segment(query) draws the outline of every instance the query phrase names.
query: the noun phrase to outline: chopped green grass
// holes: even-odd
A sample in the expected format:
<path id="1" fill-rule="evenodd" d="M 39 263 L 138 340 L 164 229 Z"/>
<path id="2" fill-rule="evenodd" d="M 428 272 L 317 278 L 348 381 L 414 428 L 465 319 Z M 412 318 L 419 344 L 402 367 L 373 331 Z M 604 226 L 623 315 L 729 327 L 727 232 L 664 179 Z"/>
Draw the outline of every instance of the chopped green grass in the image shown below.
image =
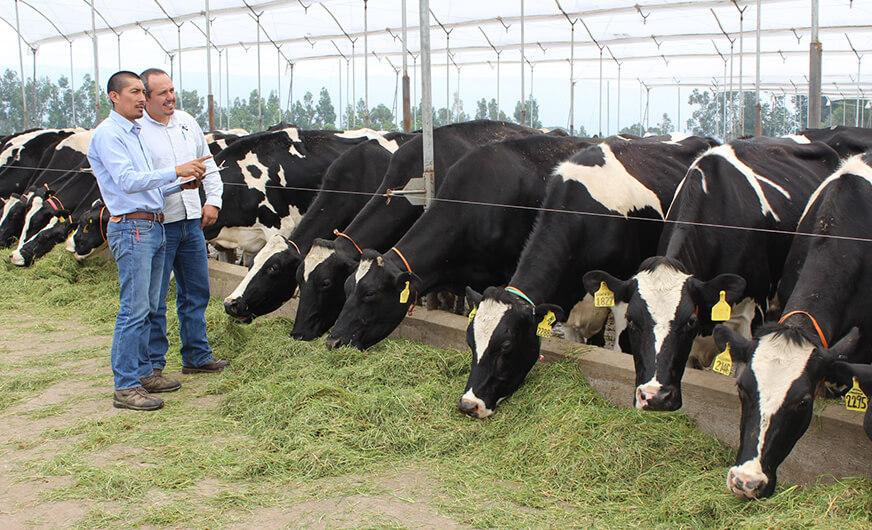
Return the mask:
<path id="1" fill-rule="evenodd" d="M 69 499 L 92 504 L 79 527 L 132 526 L 222 526 L 245 520 L 256 508 L 294 504 L 304 500 L 378 495 L 384 491 L 377 478 L 400 472 L 412 483 L 423 473 L 435 496 L 424 499 L 446 518 L 475 527 L 575 527 L 786 528 L 827 527 L 868 528 L 872 522 L 872 481 L 867 477 L 801 487 L 781 484 L 772 499 L 752 503 L 732 498 L 723 482 L 735 454 L 696 428 L 683 413 L 652 414 L 617 408 L 596 394 L 571 361 L 537 365 L 522 388 L 488 420 L 473 420 L 455 411 L 469 368 L 469 352 L 438 349 L 405 340 L 387 340 L 365 352 L 352 349 L 327 350 L 322 340 L 302 344 L 288 338 L 291 320 L 265 317 L 246 327 L 228 320 L 216 299 L 207 312 L 210 340 L 217 357 L 233 359 L 230 367 L 221 375 L 184 378 L 181 392 L 165 395 L 166 407 L 157 413 L 123 413 L 83 419 L 71 427 L 49 429 L 40 435 L 43 444 L 60 446 L 52 458 L 30 461 L 21 477 L 70 476 L 71 482 L 46 494 L 44 501 Z M 38 316 L 55 309 L 101 332 L 112 331 L 118 296 L 114 263 L 98 260 L 77 264 L 66 254 L 57 250 L 28 270 L 0 266 L 0 282 L 9 293 L 0 306 Z M 7 380 L 0 377 L 0 397 L 30 396 L 57 380 L 22 370 Z M 400 527 L 409 523 L 384 514 L 361 513 L 359 527 Z M 169 303 L 170 354 L 168 372 L 179 369 L 177 323 Z M 99 354 L 88 349 L 66 353 L 44 373 Z M 30 415 L 64 413 L 60 405 Z M 103 399 L 109 412 L 111 387 Z"/>

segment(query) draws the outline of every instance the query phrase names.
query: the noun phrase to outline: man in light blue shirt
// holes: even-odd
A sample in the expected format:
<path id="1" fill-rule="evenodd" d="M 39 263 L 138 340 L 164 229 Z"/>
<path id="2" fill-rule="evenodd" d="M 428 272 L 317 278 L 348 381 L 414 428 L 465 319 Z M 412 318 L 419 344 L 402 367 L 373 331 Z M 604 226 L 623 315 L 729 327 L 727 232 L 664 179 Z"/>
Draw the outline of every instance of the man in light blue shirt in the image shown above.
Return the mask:
<path id="1" fill-rule="evenodd" d="M 151 323 L 148 351 L 155 376 L 161 376 L 166 363 L 165 357 L 169 346 L 166 335 L 166 300 L 171 270 L 175 274 L 177 295 L 176 303 L 181 343 L 182 373 L 212 373 L 222 371 L 230 361 L 214 359 L 207 339 L 205 313 L 210 295 L 207 250 L 202 228 L 215 222 L 222 203 L 223 184 L 214 160 L 205 160 L 206 171 L 202 186 L 205 193 L 205 203 L 202 207 L 199 190 L 187 190 L 165 197 L 164 226 L 166 237 L 165 263 L 160 292 L 158 310 Z M 173 167 L 181 161 L 210 155 L 202 130 L 193 117 L 183 111 L 175 109 L 176 96 L 172 80 L 163 70 L 152 68 L 144 71 L 140 76 L 145 88 L 146 101 L 145 114 L 136 122 L 142 127 L 141 138 L 150 150 L 155 167 Z"/>
<path id="2" fill-rule="evenodd" d="M 89 145 L 88 158 L 106 206 L 111 215 L 107 230 L 107 241 L 118 266 L 120 289 L 120 306 L 113 337 L 111 356 L 115 390 L 113 401 L 114 407 L 138 410 L 156 410 L 163 406 L 162 399 L 150 393 L 175 390 L 180 387 L 154 375 L 147 349 L 150 318 L 157 310 L 160 285 L 164 263 L 163 194 L 160 188 L 178 180 L 186 188 L 197 188 L 206 170 L 204 157 L 160 170 L 154 170 L 149 149 L 139 138 L 140 126 L 133 121 L 142 116 L 145 103 L 144 86 L 134 72 L 120 71 L 110 77 L 107 86 L 108 95 L 113 104 L 111 113 L 95 130 Z"/>

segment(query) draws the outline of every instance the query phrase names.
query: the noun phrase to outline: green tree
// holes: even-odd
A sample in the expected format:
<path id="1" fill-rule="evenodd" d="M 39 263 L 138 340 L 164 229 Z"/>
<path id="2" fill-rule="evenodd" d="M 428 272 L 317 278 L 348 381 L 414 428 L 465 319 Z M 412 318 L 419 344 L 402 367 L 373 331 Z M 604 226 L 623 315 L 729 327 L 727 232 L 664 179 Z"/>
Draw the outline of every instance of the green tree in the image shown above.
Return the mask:
<path id="1" fill-rule="evenodd" d="M 509 121 L 508 116 L 502 111 L 497 108 L 497 103 L 495 98 L 493 98 L 488 102 L 484 97 L 476 102 L 477 107 L 475 117 L 475 119 L 486 119 L 504 121 Z"/>
<path id="2" fill-rule="evenodd" d="M 379 104 L 370 111 L 370 128 L 377 130 L 394 131 L 398 130 L 392 111 L 385 104 Z"/>
<path id="3" fill-rule="evenodd" d="M 527 126 L 531 126 L 530 108 L 532 103 L 532 128 L 541 128 L 542 124 L 538 117 L 539 109 L 538 102 L 534 99 L 527 99 L 524 103 L 527 112 L 526 121 L 522 124 L 521 115 L 522 110 L 520 101 L 516 101 L 515 109 L 513 115 L 514 121 L 519 124 Z"/>
<path id="4" fill-rule="evenodd" d="M 324 87 L 322 87 L 320 93 L 318 102 L 315 108 L 315 120 L 319 128 L 328 129 L 336 129 L 336 114 L 328 90 Z"/>

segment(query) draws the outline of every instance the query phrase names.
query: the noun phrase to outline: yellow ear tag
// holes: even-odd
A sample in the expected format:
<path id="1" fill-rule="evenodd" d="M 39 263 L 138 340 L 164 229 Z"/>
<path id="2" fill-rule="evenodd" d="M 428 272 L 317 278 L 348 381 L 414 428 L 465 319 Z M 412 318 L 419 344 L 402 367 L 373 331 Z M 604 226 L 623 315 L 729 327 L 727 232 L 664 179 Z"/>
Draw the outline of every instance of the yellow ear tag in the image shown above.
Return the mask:
<path id="1" fill-rule="evenodd" d="M 474 318 L 477 311 L 477 306 L 473 306 L 473 307 L 469 314 L 468 319 L 468 323 L 471 324 Z"/>
<path id="2" fill-rule="evenodd" d="M 550 337 L 552 334 L 552 329 L 553 325 L 556 321 L 556 316 L 552 311 L 548 311 L 541 321 L 538 325 L 536 334 L 540 337 Z"/>
<path id="3" fill-rule="evenodd" d="M 725 300 L 726 293 L 722 290 L 719 294 L 720 300 L 712 307 L 711 318 L 711 322 L 721 322 L 730 320 L 731 316 L 731 307 Z"/>
<path id="4" fill-rule="evenodd" d="M 408 302 L 410 292 L 410 288 L 409 281 L 406 281 L 405 284 L 403 291 L 402 290 L 399 297 L 399 301 L 402 305 Z"/>
<path id="5" fill-rule="evenodd" d="M 715 358 L 712 370 L 717 373 L 728 376 L 731 375 L 732 369 L 732 360 L 730 350 L 730 344 L 727 343 L 724 351 L 717 355 Z"/>
<path id="6" fill-rule="evenodd" d="M 59 221 L 60 223 L 64 223 L 66 222 L 66 218 L 62 216 L 59 217 Z"/>
<path id="7" fill-rule="evenodd" d="M 595 292 L 594 296 L 595 300 L 595 307 L 612 307 L 615 305 L 614 298 L 614 294 L 607 286 L 605 281 L 602 281 L 599 290 Z"/>
<path id="8" fill-rule="evenodd" d="M 852 387 L 845 396 L 845 405 L 847 410 L 852 411 L 865 412 L 868 407 L 869 398 L 865 394 L 860 388 L 858 380 L 855 376 L 854 378 Z"/>

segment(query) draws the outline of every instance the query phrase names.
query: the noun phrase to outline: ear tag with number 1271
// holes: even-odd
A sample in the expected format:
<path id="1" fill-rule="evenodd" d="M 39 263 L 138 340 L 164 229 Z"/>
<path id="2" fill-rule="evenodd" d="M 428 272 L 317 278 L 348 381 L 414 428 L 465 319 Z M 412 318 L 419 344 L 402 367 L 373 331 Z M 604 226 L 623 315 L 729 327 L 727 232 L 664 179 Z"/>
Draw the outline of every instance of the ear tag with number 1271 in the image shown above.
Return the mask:
<path id="1" fill-rule="evenodd" d="M 861 389 L 860 390 L 858 379 L 854 377 L 852 387 L 845 396 L 845 405 L 847 410 L 852 411 L 864 412 L 867 411 L 869 399 Z"/>

